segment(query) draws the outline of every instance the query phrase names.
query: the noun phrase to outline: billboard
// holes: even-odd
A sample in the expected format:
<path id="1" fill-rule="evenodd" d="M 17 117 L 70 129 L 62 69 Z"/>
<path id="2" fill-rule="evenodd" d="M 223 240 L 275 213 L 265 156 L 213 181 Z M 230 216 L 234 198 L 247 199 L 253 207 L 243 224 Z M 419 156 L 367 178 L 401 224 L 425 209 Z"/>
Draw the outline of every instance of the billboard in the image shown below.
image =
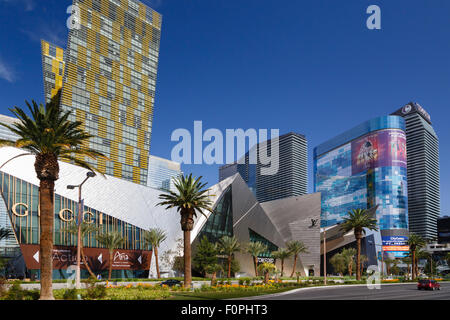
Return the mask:
<path id="1" fill-rule="evenodd" d="M 148 270 L 152 252 L 144 250 L 126 250 L 118 249 L 114 251 L 112 258 L 112 269 L 116 270 Z M 53 246 L 52 261 L 53 259 L 53 269 L 67 269 L 69 266 L 77 264 L 77 247 L 57 246 Z M 107 270 L 109 267 L 110 259 L 109 250 L 101 248 L 83 248 L 86 260 L 93 271 Z M 39 255 L 40 245 L 32 245 L 22 244 L 20 245 L 25 262 L 28 269 L 40 269 L 40 253 Z M 82 269 L 86 268 L 82 260 L 79 265 Z"/>
<path id="2" fill-rule="evenodd" d="M 382 236 L 382 246 L 384 252 L 393 254 L 395 258 L 399 258 L 407 256 L 409 252 L 408 239 L 406 236 Z"/>
<path id="3" fill-rule="evenodd" d="M 406 167 L 406 138 L 405 134 L 402 130 L 390 129 L 369 134 L 353 141 L 352 144 L 352 175 L 356 175 L 369 169 L 392 166 Z"/>

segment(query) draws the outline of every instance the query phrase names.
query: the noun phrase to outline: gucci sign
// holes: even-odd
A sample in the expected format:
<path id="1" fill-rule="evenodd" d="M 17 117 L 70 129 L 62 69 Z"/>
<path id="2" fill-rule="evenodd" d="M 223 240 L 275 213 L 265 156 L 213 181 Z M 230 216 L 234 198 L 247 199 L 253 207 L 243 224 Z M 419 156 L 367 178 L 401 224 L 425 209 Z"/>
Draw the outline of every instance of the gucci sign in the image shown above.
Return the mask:
<path id="1" fill-rule="evenodd" d="M 27 204 L 23 203 L 17 203 L 12 206 L 12 212 L 15 216 L 20 217 L 24 217 L 28 216 L 29 212 L 29 208 Z M 58 214 L 60 219 L 63 221 L 67 222 L 74 221 L 74 216 L 75 216 L 72 210 L 70 209 L 64 208 L 66 209 L 61 209 Z M 83 222 L 88 223 L 93 223 L 93 213 L 88 211 L 84 211 L 86 212 L 83 212 Z M 21 207 L 25 209 L 24 213 L 19 213 L 17 209 Z M 85 218 L 86 214 L 87 216 L 88 214 L 89 218 L 87 221 Z M 40 216 L 39 212 L 38 215 Z"/>

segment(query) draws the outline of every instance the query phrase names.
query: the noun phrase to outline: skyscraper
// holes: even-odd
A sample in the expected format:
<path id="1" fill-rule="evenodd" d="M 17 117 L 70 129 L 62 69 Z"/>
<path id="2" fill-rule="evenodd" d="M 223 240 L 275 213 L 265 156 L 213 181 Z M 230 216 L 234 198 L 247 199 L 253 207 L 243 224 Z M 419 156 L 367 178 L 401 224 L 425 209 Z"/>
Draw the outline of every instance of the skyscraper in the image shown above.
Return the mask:
<path id="1" fill-rule="evenodd" d="M 63 88 L 63 80 L 65 64 L 64 57 L 64 49 L 61 48 L 44 40 L 41 40 L 42 61 L 43 69 L 44 88 L 45 100 L 46 103 L 50 102 L 51 98 L 57 94 L 59 90 Z"/>
<path id="2" fill-rule="evenodd" d="M 176 191 L 174 184 L 173 179 L 182 174 L 181 169 L 181 164 L 176 162 L 150 155 L 149 160 L 148 186 L 154 188 L 158 189 Z"/>
<path id="3" fill-rule="evenodd" d="M 436 133 L 432 126 L 430 115 L 418 104 L 411 102 L 392 114 L 398 115 L 404 118 L 406 123 L 406 135 L 408 156 L 407 160 L 409 225 L 410 232 L 416 233 L 427 239 L 434 239 L 437 235 L 437 220 L 440 215 L 440 189 L 439 166 L 439 141 Z"/>
<path id="4" fill-rule="evenodd" d="M 78 7 L 80 13 L 79 28 L 74 27 L 69 32 L 68 46 L 65 55 L 65 69 L 61 102 L 62 109 L 72 111 L 71 120 L 77 120 L 82 122 L 86 131 L 95 137 L 90 140 L 90 147 L 105 154 L 111 161 L 80 158 L 94 166 L 101 172 L 141 184 L 147 184 L 150 143 L 161 30 L 161 15 L 137 0 L 74 0 L 73 5 Z"/>
<path id="5" fill-rule="evenodd" d="M 223 166 L 219 168 L 219 177 L 221 181 L 238 172 L 247 184 L 250 190 L 255 194 L 256 198 L 259 202 L 264 202 L 301 195 L 305 195 L 307 191 L 307 141 L 305 136 L 300 134 L 292 132 L 279 137 L 279 165 L 278 172 L 272 175 L 261 175 L 261 168 L 264 167 L 258 159 L 257 164 L 251 164 L 248 151 L 244 157 L 242 163 L 236 163 Z M 267 154 L 271 149 L 271 140 L 268 140 L 266 145 L 266 141 L 255 146 L 258 155 L 261 146 L 267 147 Z"/>
<path id="6" fill-rule="evenodd" d="M 321 144 L 314 149 L 314 170 L 315 192 L 321 192 L 322 211 L 321 220 L 321 226 L 325 228 L 334 226 L 342 222 L 350 210 L 357 209 L 367 209 L 377 207 L 376 216 L 384 251 L 391 252 L 393 256 L 400 257 L 408 251 L 406 244 L 406 238 L 408 234 L 407 181 L 407 152 L 404 120 L 397 116 L 386 116 L 373 119 L 365 122 Z"/>

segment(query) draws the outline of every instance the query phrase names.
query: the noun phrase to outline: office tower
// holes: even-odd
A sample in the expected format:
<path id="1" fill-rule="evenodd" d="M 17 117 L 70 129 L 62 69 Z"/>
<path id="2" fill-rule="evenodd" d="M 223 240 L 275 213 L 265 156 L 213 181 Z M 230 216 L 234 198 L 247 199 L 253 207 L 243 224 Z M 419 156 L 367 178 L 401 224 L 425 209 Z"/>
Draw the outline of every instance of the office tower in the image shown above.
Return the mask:
<path id="1" fill-rule="evenodd" d="M 407 192 L 407 165 L 405 123 L 401 117 L 395 116 L 387 116 L 370 120 L 327 141 L 314 149 L 314 187 L 316 192 L 321 192 L 322 211 L 321 226 L 327 228 L 341 223 L 351 209 L 368 209 L 379 205 L 376 215 L 385 251 L 391 251 L 395 257 L 403 256 L 407 251 L 405 244 L 408 231 Z"/>
<path id="2" fill-rule="evenodd" d="M 182 174 L 181 169 L 181 164 L 176 162 L 150 155 L 149 160 L 148 182 L 148 186 L 153 188 L 172 191 L 176 192 L 176 189 L 174 185 L 173 179 Z"/>
<path id="3" fill-rule="evenodd" d="M 438 243 L 443 244 L 450 244 L 450 218 L 449 216 L 446 216 L 442 217 L 438 217 L 437 221 Z"/>
<path id="4" fill-rule="evenodd" d="M 222 181 L 231 176 L 232 176 L 238 172 L 238 165 L 237 163 L 233 163 L 231 164 L 227 164 L 220 167 L 219 168 L 219 181 Z"/>
<path id="5" fill-rule="evenodd" d="M 64 59 L 64 51 L 63 49 L 44 40 L 41 40 L 41 49 L 42 57 L 43 73 L 44 85 L 45 103 L 51 102 L 49 101 L 54 97 L 63 86 L 63 81 L 65 64 Z"/>
<path id="6" fill-rule="evenodd" d="M 70 110 L 72 114 L 70 120 L 77 120 L 83 122 L 85 131 L 93 135 L 89 147 L 105 154 L 111 161 L 81 158 L 95 167 L 101 172 L 141 184 L 147 185 L 150 142 L 161 30 L 161 15 L 137 0 L 74 0 L 72 4 L 78 6 L 80 14 L 79 28 L 74 27 L 69 32 L 68 46 L 65 55 L 65 69 L 61 105 L 64 110 Z"/>
<path id="7" fill-rule="evenodd" d="M 243 158 L 242 164 L 238 163 L 222 166 L 219 170 L 219 175 L 221 181 L 238 172 L 242 177 L 259 202 L 263 202 L 307 194 L 307 141 L 305 136 L 297 133 L 288 133 L 279 137 L 279 165 L 278 172 L 271 175 L 265 175 L 261 174 L 261 168 L 264 167 L 259 160 L 259 156 L 256 164 L 250 163 L 250 155 L 248 151 Z M 267 149 L 267 153 L 270 154 L 271 144 L 272 139 L 255 146 L 257 155 L 262 145 Z"/>
<path id="8" fill-rule="evenodd" d="M 439 141 L 436 133 L 432 126 L 430 115 L 418 104 L 411 102 L 392 114 L 398 115 L 404 118 L 406 123 L 406 133 L 408 156 L 408 197 L 409 219 L 409 231 L 428 239 L 435 239 L 437 235 L 437 220 L 440 215 L 440 188 L 439 165 Z"/>

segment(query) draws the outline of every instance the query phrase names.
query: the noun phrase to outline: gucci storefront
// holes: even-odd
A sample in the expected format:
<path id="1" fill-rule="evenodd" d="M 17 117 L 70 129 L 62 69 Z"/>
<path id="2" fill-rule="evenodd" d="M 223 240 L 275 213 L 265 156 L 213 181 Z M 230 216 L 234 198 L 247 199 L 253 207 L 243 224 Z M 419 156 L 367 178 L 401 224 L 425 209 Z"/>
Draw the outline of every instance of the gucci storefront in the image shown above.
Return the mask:
<path id="1" fill-rule="evenodd" d="M 3 210 L 1 214 L 9 215 L 1 220 L 10 220 L 8 227 L 13 231 L 14 241 L 9 240 L 9 248 L 18 248 L 23 259 L 18 259 L 16 254 L 16 266 L 12 265 L 13 272 L 8 277 L 21 277 L 39 278 L 39 210 L 38 187 L 32 184 L 3 172 L 0 175 L 0 182 L 3 206 L 7 209 Z M 106 274 L 110 263 L 109 258 L 109 251 L 103 247 L 97 240 L 98 233 L 117 231 L 123 235 L 124 241 L 122 248 L 118 248 L 113 255 L 113 276 L 118 278 L 129 277 L 138 278 L 144 276 L 149 267 L 148 263 L 151 252 L 149 246 L 144 242 L 142 229 L 113 217 L 90 207 L 84 206 L 83 211 L 83 222 L 97 226 L 98 231 L 86 235 L 83 240 L 85 258 L 95 274 Z M 78 217 L 78 203 L 57 194 L 55 194 L 55 208 L 54 247 L 53 254 L 55 279 L 69 277 L 73 269 L 69 267 L 76 264 L 77 239 L 76 235 L 67 232 L 67 227 Z M 87 269 L 82 264 L 83 276 L 88 277 Z M 20 266 L 21 261 L 26 266 L 25 271 Z"/>
<path id="2" fill-rule="evenodd" d="M 148 277 L 150 262 L 152 262 L 150 272 L 155 275 L 155 259 L 151 259 L 151 247 L 144 241 L 143 232 L 152 228 L 159 228 L 165 230 L 168 238 L 162 245 L 160 249 L 161 254 L 176 246 L 175 241 L 180 237 L 179 216 L 175 209 L 171 210 L 156 206 L 161 191 L 110 176 L 98 176 L 89 179 L 83 186 L 82 191 L 83 202 L 82 215 L 84 222 L 97 227 L 97 231 L 85 235 L 83 241 L 84 255 L 91 270 L 97 275 L 107 276 L 109 267 L 112 262 L 113 278 L 137 278 Z M 10 229 L 12 236 L 7 239 L 0 240 L 0 259 L 8 262 L 0 273 L 10 278 L 22 278 L 39 279 L 39 248 L 40 220 L 38 190 L 39 182 L 34 171 L 34 157 L 28 156 L 15 159 L 4 166 L 0 171 L 0 227 Z M 86 176 L 87 170 L 68 163 L 60 162 L 60 178 L 55 182 L 54 215 L 54 248 L 53 253 L 54 279 L 65 279 L 71 276 L 76 264 L 77 236 L 66 231 L 68 226 L 78 219 L 78 190 L 68 190 L 67 185 L 78 185 Z M 98 233 L 117 232 L 121 233 L 124 239 L 123 245 L 115 250 L 111 262 L 109 250 L 97 241 Z M 0 164 L 24 152 L 14 148 L 0 148 Z M 81 261 L 82 277 L 87 278 L 89 273 Z"/>

